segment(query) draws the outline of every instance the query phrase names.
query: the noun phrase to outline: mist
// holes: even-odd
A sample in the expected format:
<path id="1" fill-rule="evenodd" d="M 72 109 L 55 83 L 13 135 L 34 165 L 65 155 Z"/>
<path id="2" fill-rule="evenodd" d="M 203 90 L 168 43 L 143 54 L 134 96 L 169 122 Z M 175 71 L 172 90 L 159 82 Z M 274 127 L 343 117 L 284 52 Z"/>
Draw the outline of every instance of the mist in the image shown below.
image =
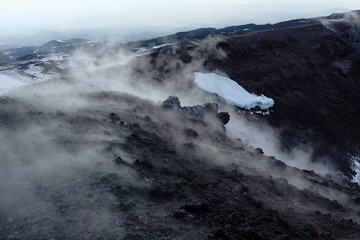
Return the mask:
<path id="1" fill-rule="evenodd" d="M 256 117 L 248 118 L 239 109 L 227 105 L 215 95 L 204 92 L 194 84 L 194 72 L 209 72 L 203 65 L 209 57 L 222 61 L 226 60 L 226 53 L 215 46 L 221 39 L 209 38 L 201 42 L 193 42 L 188 53 L 192 60 L 188 65 L 175 56 L 182 46 L 174 45 L 159 50 L 159 54 L 154 62 L 151 53 L 134 54 L 125 50 L 109 53 L 104 48 L 91 53 L 80 49 L 68 59 L 68 72 L 63 77 L 14 89 L 1 99 L 1 115 L 11 116 L 1 122 L 0 147 L 2 154 L 0 165 L 0 215 L 5 223 L 16 221 L 25 226 L 33 224 L 42 225 L 32 233 L 41 238 L 47 227 L 58 224 L 58 229 L 50 229 L 54 233 L 66 232 L 71 238 L 94 237 L 103 234 L 120 238 L 127 236 L 128 231 L 124 229 L 124 223 L 132 222 L 125 211 L 114 211 L 114 209 L 131 208 L 131 202 L 136 202 L 134 209 L 141 217 L 145 215 L 143 208 L 148 209 L 148 194 L 158 183 L 142 174 L 135 166 L 149 162 L 160 162 L 162 166 L 172 165 L 174 159 L 178 161 L 189 158 L 193 161 L 202 161 L 211 166 L 220 166 L 229 171 L 235 171 L 262 179 L 277 179 L 298 190 L 306 190 L 315 195 L 345 204 L 350 203 L 350 197 L 336 189 L 337 184 L 345 182 L 346 178 L 336 171 L 329 161 L 312 162 L 312 146 L 300 146 L 285 152 L 281 146 L 281 129 L 275 129 Z M 182 107 L 216 103 L 220 112 L 230 113 L 230 123 L 224 127 L 212 112 L 203 114 L 200 119 L 189 114 L 186 109 L 165 111 L 160 104 L 170 96 L 178 96 Z M 135 144 L 153 147 L 159 145 L 164 153 L 145 151 Z M 294 194 L 296 199 L 289 205 L 302 210 L 300 198 Z M 321 185 L 320 177 L 326 177 L 332 185 L 327 188 Z M 307 210 L 313 211 L 324 207 L 310 204 Z M 350 211 L 340 216 L 352 217 L 354 213 Z M 190 128 L 191 132 L 196 138 L 183 133 Z M 170 201 L 166 207 L 172 209 L 176 204 Z M 223 72 L 214 70 L 217 74 L 227 76 Z M 21 236 L 17 238 L 26 238 L 26 234 Z"/>
<path id="2" fill-rule="evenodd" d="M 96 108 L 96 103 L 89 103 L 87 95 L 103 92 L 115 92 L 127 94 L 152 102 L 158 106 L 169 96 L 175 95 L 179 97 L 183 106 L 192 106 L 209 102 L 215 102 L 225 111 L 230 112 L 231 122 L 226 126 L 228 137 L 241 139 L 244 144 L 256 148 L 261 148 L 267 156 L 273 156 L 291 166 L 301 169 L 312 170 L 323 175 L 336 173 L 329 159 L 322 159 L 316 162 L 312 162 L 312 147 L 307 145 L 299 146 L 286 152 L 282 147 L 281 130 L 273 128 L 261 120 L 248 118 L 234 107 L 227 106 L 215 95 L 206 93 L 194 84 L 194 71 L 207 72 L 203 64 L 209 56 L 222 60 L 226 60 L 226 54 L 220 49 L 216 49 L 215 44 L 222 40 L 217 38 L 209 38 L 201 42 L 193 44 L 197 47 L 188 54 L 194 59 L 191 64 L 185 64 L 179 59 L 163 54 L 157 58 L 155 69 L 151 64 L 149 58 L 130 53 L 122 50 L 116 53 L 102 55 L 100 50 L 94 53 L 90 53 L 79 50 L 69 59 L 69 74 L 62 79 L 45 82 L 26 87 L 26 92 L 21 88 L 9 94 L 25 102 L 34 104 L 50 111 L 63 111 L 75 113 L 82 109 L 89 109 Z M 169 75 L 159 76 L 158 68 L 161 68 L 165 66 L 164 72 L 169 72 Z M 177 45 L 171 47 L 170 52 L 177 52 Z M 217 74 L 226 76 L 224 72 L 216 71 Z M 119 109 L 122 109 L 122 104 L 119 104 Z M 159 81 L 162 76 L 166 78 Z M 124 109 L 129 107 L 124 105 Z"/>

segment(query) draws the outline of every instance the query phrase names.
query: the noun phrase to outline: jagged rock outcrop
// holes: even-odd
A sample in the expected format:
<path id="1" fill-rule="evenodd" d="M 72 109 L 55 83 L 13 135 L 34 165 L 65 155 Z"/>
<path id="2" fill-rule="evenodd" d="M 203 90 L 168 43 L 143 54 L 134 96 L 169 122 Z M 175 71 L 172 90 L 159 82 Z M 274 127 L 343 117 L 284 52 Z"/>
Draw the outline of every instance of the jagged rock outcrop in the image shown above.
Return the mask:
<path id="1" fill-rule="evenodd" d="M 178 97 L 174 96 L 170 96 L 162 103 L 162 107 L 165 109 L 180 109 L 181 107 L 180 101 L 179 101 Z"/>
<path id="2" fill-rule="evenodd" d="M 182 107 L 179 98 L 175 96 L 169 96 L 162 104 L 162 108 L 165 109 L 171 109 L 176 110 L 188 118 L 189 118 L 195 121 L 203 121 L 204 118 L 206 114 L 210 114 L 217 117 L 223 125 L 226 125 L 230 120 L 230 115 L 226 112 L 219 112 L 218 114 L 218 104 L 214 103 L 206 103 L 202 105 L 190 106 L 186 106 Z"/>
<path id="3" fill-rule="evenodd" d="M 220 121 L 225 125 L 230 121 L 230 114 L 227 112 L 221 112 L 217 113 L 217 116 Z"/>

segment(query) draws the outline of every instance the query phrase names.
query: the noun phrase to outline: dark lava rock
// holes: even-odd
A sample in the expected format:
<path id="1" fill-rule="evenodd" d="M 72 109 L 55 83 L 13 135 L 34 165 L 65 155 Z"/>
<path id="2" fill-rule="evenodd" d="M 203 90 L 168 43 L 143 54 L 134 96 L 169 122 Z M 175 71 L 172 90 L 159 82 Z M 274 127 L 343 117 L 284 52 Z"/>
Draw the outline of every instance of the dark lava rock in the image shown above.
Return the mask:
<path id="1" fill-rule="evenodd" d="M 260 154 L 264 154 L 263 150 L 260 148 L 255 148 L 255 151 Z"/>
<path id="2" fill-rule="evenodd" d="M 348 75 L 351 69 L 352 63 L 351 61 L 347 60 L 343 60 L 341 61 L 337 61 L 332 64 L 332 67 L 337 70 L 342 74 L 346 76 Z"/>
<path id="3" fill-rule="evenodd" d="M 120 202 L 119 205 L 119 209 L 120 207 L 121 211 L 125 212 L 129 211 L 135 207 L 136 207 L 136 204 L 132 202 Z"/>
<path id="4" fill-rule="evenodd" d="M 150 197 L 157 200 L 166 200 L 171 199 L 174 193 L 173 190 L 166 186 L 162 185 L 158 185 L 154 186 L 150 189 L 149 194 Z"/>
<path id="5" fill-rule="evenodd" d="M 306 232 L 306 233 L 309 237 L 313 239 L 314 238 L 318 238 L 319 236 L 319 234 L 315 227 L 309 224 L 306 224 L 303 228 L 304 232 Z"/>
<path id="6" fill-rule="evenodd" d="M 211 112 L 216 113 L 218 112 L 218 105 L 215 103 L 205 103 L 207 104 L 203 104 L 201 107 L 207 112 Z M 199 106 L 198 104 L 197 106 Z"/>
<path id="7" fill-rule="evenodd" d="M 108 116 L 108 118 L 111 122 L 115 124 L 115 123 L 120 122 L 121 119 L 120 118 L 117 114 L 113 113 L 110 113 Z"/>
<path id="8" fill-rule="evenodd" d="M 118 157 L 114 159 L 113 162 L 118 165 L 130 165 L 128 163 L 124 161 L 121 157 Z"/>
<path id="9" fill-rule="evenodd" d="M 201 203 L 187 204 L 180 208 L 192 213 L 202 214 L 210 212 L 210 209 L 208 203 L 204 202 Z"/>
<path id="10" fill-rule="evenodd" d="M 181 113 L 190 118 L 191 118 L 195 120 L 202 121 L 204 117 L 205 114 L 208 113 L 217 114 L 218 109 L 218 105 L 215 103 L 205 103 L 207 104 L 192 106 L 188 106 L 182 107 L 179 109 Z"/>
<path id="11" fill-rule="evenodd" d="M 245 196 L 245 198 L 249 203 L 255 207 L 260 208 L 260 209 L 263 208 L 263 202 L 260 200 L 251 196 Z"/>
<path id="12" fill-rule="evenodd" d="M 353 201 L 356 205 L 360 205 L 360 196 L 358 196 L 354 198 Z"/>
<path id="13" fill-rule="evenodd" d="M 252 229 L 246 229 L 244 230 L 243 230 L 241 238 L 243 239 L 260 240 L 266 239 L 264 238 L 256 231 Z"/>
<path id="14" fill-rule="evenodd" d="M 183 209 L 178 209 L 173 211 L 173 216 L 176 218 L 184 218 L 186 215 L 186 211 Z"/>
<path id="15" fill-rule="evenodd" d="M 165 100 L 162 104 L 162 108 L 165 109 L 171 109 L 176 110 L 180 113 L 185 117 L 189 119 L 197 122 L 198 121 L 200 122 L 204 120 L 204 118 L 207 113 L 212 114 L 213 114 L 219 118 L 219 119 L 224 125 L 228 123 L 230 119 L 230 115 L 228 113 L 224 112 L 218 113 L 218 105 L 215 103 L 207 103 L 202 105 L 190 106 L 186 106 L 182 107 L 178 97 L 174 96 L 170 96 L 169 98 Z"/>
<path id="16" fill-rule="evenodd" d="M 130 233 L 126 235 L 122 240 L 142 240 L 144 239 L 140 234 L 136 234 Z"/>
<path id="17" fill-rule="evenodd" d="M 162 103 L 162 107 L 165 109 L 177 109 L 181 108 L 180 102 L 178 98 L 179 97 L 174 96 L 170 96 Z"/>
<path id="18" fill-rule="evenodd" d="M 225 230 L 219 229 L 215 232 L 214 237 L 215 235 L 215 239 L 224 240 L 228 240 L 232 239 L 223 231 Z"/>
<path id="19" fill-rule="evenodd" d="M 105 183 L 103 184 L 111 185 L 118 184 L 116 183 L 120 182 L 120 176 L 116 173 L 110 173 L 105 175 L 100 179 L 100 183 Z"/>
<path id="20" fill-rule="evenodd" d="M 249 191 L 249 188 L 247 187 L 248 186 L 242 183 L 241 183 L 236 186 L 235 187 L 233 190 L 240 193 L 241 194 L 245 193 Z"/>
<path id="21" fill-rule="evenodd" d="M 140 148 L 144 151 L 149 151 L 155 153 L 172 154 L 176 154 L 175 150 L 171 147 L 170 142 L 166 141 L 160 137 L 157 133 L 145 131 L 141 129 L 137 129 L 129 135 L 126 139 L 124 146 L 126 149 L 134 151 L 139 151 Z"/>
<path id="22" fill-rule="evenodd" d="M 274 164 L 279 170 L 283 170 L 286 169 L 287 165 L 283 162 L 279 160 L 275 160 L 274 163 Z"/>
<path id="23" fill-rule="evenodd" d="M 221 112 L 217 113 L 217 116 L 220 121 L 225 125 L 230 121 L 230 114 L 227 112 Z"/>
<path id="24" fill-rule="evenodd" d="M 195 138 L 199 136 L 197 132 L 191 128 L 189 128 L 185 130 L 185 134 L 186 136 L 191 138 Z"/>
<path id="25" fill-rule="evenodd" d="M 197 145 L 192 142 L 187 142 L 189 143 L 184 143 L 183 145 L 184 147 L 189 149 L 194 150 L 197 148 Z"/>
<path id="26" fill-rule="evenodd" d="M 133 166 L 136 166 L 140 168 L 147 169 L 153 169 L 154 167 L 154 165 L 148 161 L 146 160 L 141 160 L 137 159 L 133 164 L 135 165 Z"/>
<path id="27" fill-rule="evenodd" d="M 130 124 L 129 125 L 129 129 L 132 130 L 140 129 L 140 125 L 137 123 L 132 123 Z"/>

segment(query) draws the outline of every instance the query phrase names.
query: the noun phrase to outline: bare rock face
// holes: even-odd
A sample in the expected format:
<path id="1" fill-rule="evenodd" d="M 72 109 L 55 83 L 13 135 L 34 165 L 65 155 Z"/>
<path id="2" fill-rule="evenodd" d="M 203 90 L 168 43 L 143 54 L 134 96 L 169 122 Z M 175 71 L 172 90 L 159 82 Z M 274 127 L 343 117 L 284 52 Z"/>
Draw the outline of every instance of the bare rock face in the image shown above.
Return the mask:
<path id="1" fill-rule="evenodd" d="M 177 109 L 181 108 L 180 102 L 178 98 L 179 97 L 174 96 L 170 96 L 162 103 L 162 107 L 165 109 Z"/>
<path id="2" fill-rule="evenodd" d="M 187 117 L 195 121 L 202 121 L 204 118 L 206 114 L 214 114 L 220 121 L 223 125 L 225 125 L 229 122 L 230 118 L 230 115 L 226 112 L 222 112 L 218 113 L 218 105 L 215 103 L 206 103 L 202 105 L 190 106 L 188 106 L 182 107 L 179 99 L 175 96 L 169 96 L 162 104 L 162 108 L 164 109 L 168 109 L 177 110 L 182 114 Z"/>

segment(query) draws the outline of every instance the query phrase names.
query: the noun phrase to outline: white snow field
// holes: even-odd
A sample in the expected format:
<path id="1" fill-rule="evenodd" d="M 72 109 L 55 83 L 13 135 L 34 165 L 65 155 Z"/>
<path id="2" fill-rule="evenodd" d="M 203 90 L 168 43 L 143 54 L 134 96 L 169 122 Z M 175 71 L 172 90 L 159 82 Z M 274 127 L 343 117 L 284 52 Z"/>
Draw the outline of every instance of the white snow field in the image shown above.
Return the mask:
<path id="1" fill-rule="evenodd" d="M 236 82 L 227 77 L 222 76 L 212 73 L 206 73 L 194 72 L 196 85 L 205 91 L 216 94 L 225 100 L 228 104 L 235 105 L 241 108 L 248 109 L 254 108 L 257 106 L 263 109 L 268 109 L 274 105 L 274 100 L 263 95 L 259 96 L 248 92 Z"/>

